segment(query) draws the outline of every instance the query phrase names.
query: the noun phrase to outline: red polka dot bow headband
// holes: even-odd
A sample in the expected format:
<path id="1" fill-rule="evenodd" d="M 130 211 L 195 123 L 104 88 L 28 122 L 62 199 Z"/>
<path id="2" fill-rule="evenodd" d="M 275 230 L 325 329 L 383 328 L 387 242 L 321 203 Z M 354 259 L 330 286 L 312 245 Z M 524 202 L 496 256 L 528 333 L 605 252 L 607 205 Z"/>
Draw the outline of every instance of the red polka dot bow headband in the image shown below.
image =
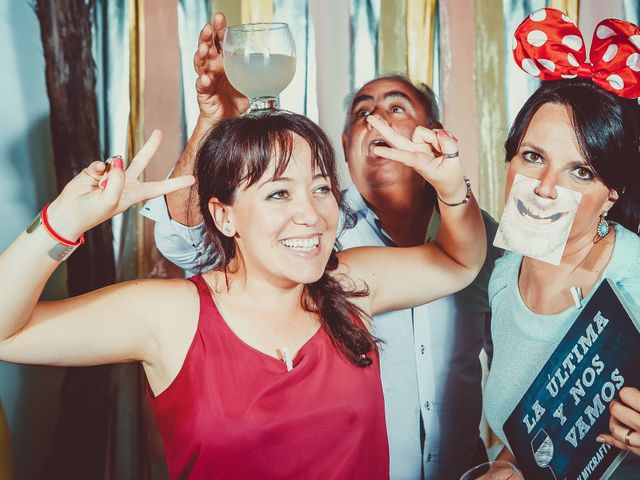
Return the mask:
<path id="1" fill-rule="evenodd" d="M 531 13 L 516 29 L 513 48 L 514 57 L 518 65 L 527 73 L 543 80 L 554 80 L 579 77 L 589 78 L 599 86 L 622 97 L 629 98 L 640 98 L 640 29 L 631 23 L 614 19 L 607 19 L 599 23 L 594 33 L 590 54 L 591 64 L 586 60 L 586 50 L 581 32 L 572 20 L 559 10 L 550 8 L 544 8 Z"/>

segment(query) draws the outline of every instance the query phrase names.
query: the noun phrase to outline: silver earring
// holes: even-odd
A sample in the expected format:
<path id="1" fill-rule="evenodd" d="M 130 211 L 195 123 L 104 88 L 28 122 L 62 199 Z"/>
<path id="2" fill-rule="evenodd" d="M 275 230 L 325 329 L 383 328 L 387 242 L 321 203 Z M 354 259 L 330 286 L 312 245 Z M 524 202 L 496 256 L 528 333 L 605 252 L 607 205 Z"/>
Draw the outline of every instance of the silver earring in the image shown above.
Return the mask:
<path id="1" fill-rule="evenodd" d="M 228 225 L 225 225 L 224 229 L 224 233 L 228 235 L 230 235 L 232 231 L 230 225 L 226 224 Z"/>

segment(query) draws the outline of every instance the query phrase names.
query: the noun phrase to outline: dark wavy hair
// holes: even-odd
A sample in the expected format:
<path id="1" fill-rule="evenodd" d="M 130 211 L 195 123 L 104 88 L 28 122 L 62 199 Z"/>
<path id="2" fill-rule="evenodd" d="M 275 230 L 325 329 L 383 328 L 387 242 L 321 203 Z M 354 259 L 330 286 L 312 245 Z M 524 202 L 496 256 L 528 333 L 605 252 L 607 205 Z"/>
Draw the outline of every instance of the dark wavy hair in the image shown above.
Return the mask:
<path id="1" fill-rule="evenodd" d="M 228 205 L 232 205 L 238 188 L 248 188 L 260 180 L 267 170 L 271 162 L 275 161 L 274 179 L 284 172 L 291 158 L 294 145 L 294 135 L 302 138 L 311 147 L 313 168 L 318 168 L 322 174 L 330 179 L 332 192 L 345 218 L 345 229 L 353 225 L 353 216 L 344 203 L 343 197 L 338 185 L 335 156 L 330 140 L 322 129 L 306 117 L 288 112 L 277 112 L 250 114 L 220 122 L 208 134 L 201 145 L 196 158 L 195 173 L 198 183 L 199 207 L 218 259 L 213 270 L 228 272 L 228 266 L 237 254 L 235 240 L 222 234 L 215 225 L 208 209 L 209 200 L 213 197 Z M 334 345 L 352 364 L 361 367 L 369 366 L 373 360 L 367 354 L 377 348 L 375 339 L 363 326 L 369 319 L 363 311 L 350 301 L 349 297 L 360 297 L 368 295 L 368 289 L 345 289 L 332 273 L 339 265 L 335 247 L 331 254 L 321 279 L 304 286 L 302 305 L 305 310 L 319 315 L 322 328 L 326 331 Z M 362 320 L 362 325 L 356 319 Z"/>
<path id="2" fill-rule="evenodd" d="M 531 120 L 539 108 L 548 102 L 568 106 L 582 155 L 593 169 L 596 176 L 608 187 L 617 191 L 619 198 L 609 212 L 608 218 L 622 225 L 636 234 L 640 234 L 640 107 L 635 99 L 624 99 L 599 87 L 589 80 L 577 78 L 572 80 L 544 81 L 523 106 L 514 121 L 505 144 L 506 161 L 508 162 L 516 155 Z"/>

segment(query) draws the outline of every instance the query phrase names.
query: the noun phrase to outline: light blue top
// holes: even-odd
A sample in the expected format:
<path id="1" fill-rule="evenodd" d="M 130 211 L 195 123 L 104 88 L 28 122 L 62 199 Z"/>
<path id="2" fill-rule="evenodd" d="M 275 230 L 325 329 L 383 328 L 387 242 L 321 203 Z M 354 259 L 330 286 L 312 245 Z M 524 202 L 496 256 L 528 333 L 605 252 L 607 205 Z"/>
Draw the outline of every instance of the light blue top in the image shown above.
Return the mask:
<path id="1" fill-rule="evenodd" d="M 482 405 L 481 368 L 478 357 L 484 343 L 485 316 L 488 312 L 487 284 L 498 250 L 490 247 L 484 267 L 473 284 L 461 292 L 416 308 L 386 313 L 373 317 L 373 333 L 384 342 L 380 351 L 381 370 L 390 452 L 390 475 L 392 479 L 420 479 L 424 468 L 424 478 L 437 480 L 458 478 L 473 465 L 476 449 L 479 445 L 479 426 Z M 142 213 L 155 221 L 155 245 L 170 261 L 195 274 L 211 261 L 212 251 L 207 246 L 203 226 L 188 228 L 169 218 L 163 197 L 147 203 Z M 339 242 L 343 248 L 359 246 L 394 246 L 393 242 L 382 229 L 378 217 L 366 204 L 357 190 L 353 186 L 345 191 L 345 201 L 356 214 L 356 225 L 339 233 Z M 490 246 L 497 226 L 488 214 L 483 214 Z M 427 231 L 427 240 L 435 238 L 439 224 L 439 216 L 434 213 Z M 421 422 L 425 431 L 424 452 L 421 446 Z"/>
<path id="2" fill-rule="evenodd" d="M 522 256 L 509 251 L 497 261 L 489 285 L 489 294 L 492 310 L 491 330 L 494 348 L 493 360 L 485 389 L 485 414 L 491 428 L 503 442 L 507 444 L 503 429 L 504 423 L 579 314 L 579 310 L 572 307 L 558 314 L 544 315 L 533 313 L 523 302 L 518 286 L 518 278 Z M 629 307 L 636 315 L 640 315 L 640 237 L 620 226 L 615 224 L 616 238 L 611 258 L 602 275 L 583 303 L 586 303 L 604 278 L 609 278 L 615 283 Z"/>

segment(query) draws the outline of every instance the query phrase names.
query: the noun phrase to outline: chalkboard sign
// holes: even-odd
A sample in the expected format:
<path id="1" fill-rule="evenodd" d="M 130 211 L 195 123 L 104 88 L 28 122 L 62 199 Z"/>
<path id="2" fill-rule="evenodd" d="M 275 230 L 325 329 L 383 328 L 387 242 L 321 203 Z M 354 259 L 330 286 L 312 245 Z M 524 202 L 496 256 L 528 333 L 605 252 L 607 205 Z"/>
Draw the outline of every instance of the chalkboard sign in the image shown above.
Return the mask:
<path id="1" fill-rule="evenodd" d="M 504 431 L 520 468 L 527 479 L 544 480 L 607 479 L 627 453 L 596 441 L 598 434 L 609 432 L 609 405 L 623 386 L 640 387 L 640 325 L 612 283 L 606 278 L 595 292 L 514 410 L 504 424 Z"/>

